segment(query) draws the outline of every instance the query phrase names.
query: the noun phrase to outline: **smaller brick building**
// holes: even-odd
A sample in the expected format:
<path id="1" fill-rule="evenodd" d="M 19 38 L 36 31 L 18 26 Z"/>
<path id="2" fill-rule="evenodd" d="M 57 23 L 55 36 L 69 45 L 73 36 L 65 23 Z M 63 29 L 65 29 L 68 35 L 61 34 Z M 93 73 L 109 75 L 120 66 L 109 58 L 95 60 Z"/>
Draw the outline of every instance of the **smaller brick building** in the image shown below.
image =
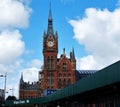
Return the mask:
<path id="1" fill-rule="evenodd" d="M 31 82 L 33 83 L 25 82 L 24 83 L 23 77 L 23 73 L 21 76 L 19 87 L 19 97 L 20 99 L 27 98 L 35 98 L 39 97 L 40 89 L 39 90 L 40 86 L 40 83 L 38 82 L 33 82 L 35 83 Z"/>

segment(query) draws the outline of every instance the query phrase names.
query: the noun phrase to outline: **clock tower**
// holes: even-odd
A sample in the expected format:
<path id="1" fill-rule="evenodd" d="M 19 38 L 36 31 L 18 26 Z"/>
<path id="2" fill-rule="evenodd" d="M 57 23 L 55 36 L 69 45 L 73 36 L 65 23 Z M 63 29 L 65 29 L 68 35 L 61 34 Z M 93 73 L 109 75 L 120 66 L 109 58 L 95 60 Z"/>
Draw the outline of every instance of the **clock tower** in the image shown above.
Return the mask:
<path id="1" fill-rule="evenodd" d="M 43 67 L 41 72 L 39 72 L 41 79 L 39 79 L 39 80 L 41 84 L 41 96 L 44 96 L 46 91 L 51 91 L 61 89 L 67 86 L 76 82 L 76 61 L 74 51 L 74 49 L 73 48 L 71 53 L 70 51 L 70 58 L 67 57 L 65 51 L 65 47 L 63 50 L 63 54 L 61 54 L 60 58 L 57 57 L 58 51 L 58 35 L 57 31 L 55 32 L 54 33 L 53 24 L 52 13 L 51 8 L 49 9 L 48 24 L 47 31 L 44 31 L 43 38 L 43 54 L 44 60 Z"/>
<path id="2" fill-rule="evenodd" d="M 51 7 L 49 11 L 48 22 L 48 26 L 47 31 L 48 32 L 44 31 L 43 38 L 43 52 L 44 60 L 43 75 L 44 75 L 43 82 L 43 90 L 48 89 L 56 89 L 57 87 L 57 78 L 54 77 L 57 77 L 57 61 L 58 45 L 58 35 L 56 30 L 55 34 L 53 28 L 53 23 L 52 16 Z"/>

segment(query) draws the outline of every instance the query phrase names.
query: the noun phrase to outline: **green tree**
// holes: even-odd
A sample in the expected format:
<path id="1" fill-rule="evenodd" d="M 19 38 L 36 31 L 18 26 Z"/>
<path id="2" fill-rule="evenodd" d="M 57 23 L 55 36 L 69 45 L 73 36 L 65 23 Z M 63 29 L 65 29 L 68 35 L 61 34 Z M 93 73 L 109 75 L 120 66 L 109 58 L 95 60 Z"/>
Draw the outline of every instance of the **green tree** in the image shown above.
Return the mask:
<path id="1" fill-rule="evenodd" d="M 9 96 L 5 99 L 8 100 L 15 100 L 18 99 L 14 96 Z"/>

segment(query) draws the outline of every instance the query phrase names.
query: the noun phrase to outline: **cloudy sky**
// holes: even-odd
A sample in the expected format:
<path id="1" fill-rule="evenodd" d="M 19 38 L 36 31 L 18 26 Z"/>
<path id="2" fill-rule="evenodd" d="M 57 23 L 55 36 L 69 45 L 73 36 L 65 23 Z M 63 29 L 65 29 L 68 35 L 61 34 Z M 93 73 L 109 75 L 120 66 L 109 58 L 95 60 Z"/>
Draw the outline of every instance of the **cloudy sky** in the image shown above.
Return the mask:
<path id="1" fill-rule="evenodd" d="M 69 58 L 69 53 L 72 49 L 74 47 L 77 64 L 77 69 L 101 69 L 119 60 L 120 58 L 120 16 L 120 0 L 107 0 L 103 1 L 99 0 L 51 0 L 53 20 L 54 31 L 58 30 L 59 44 L 59 48 L 58 57 L 62 52 L 63 48 L 66 48 L 66 53 Z M 24 81 L 30 81 L 30 82 L 38 80 L 38 72 L 41 68 L 43 61 L 42 47 L 43 33 L 47 28 L 48 15 L 49 9 L 50 0 L 1 0 L 0 7 L 0 75 L 4 75 L 7 74 L 7 92 L 6 96 L 11 94 L 10 88 L 14 89 L 14 95 L 18 97 L 18 86 L 21 73 L 23 71 Z M 0 77 L 0 89 L 4 88 L 4 78 Z"/>

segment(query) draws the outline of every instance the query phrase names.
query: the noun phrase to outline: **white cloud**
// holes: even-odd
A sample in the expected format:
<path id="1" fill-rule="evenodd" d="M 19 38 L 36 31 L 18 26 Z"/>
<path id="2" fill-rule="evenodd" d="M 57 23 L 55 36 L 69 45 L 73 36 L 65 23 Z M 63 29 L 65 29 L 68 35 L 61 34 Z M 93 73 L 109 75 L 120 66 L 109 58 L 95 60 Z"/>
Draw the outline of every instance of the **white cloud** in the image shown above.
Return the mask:
<path id="1" fill-rule="evenodd" d="M 6 97 L 9 95 L 11 95 L 11 91 L 9 89 L 13 88 L 14 90 L 14 94 L 18 99 L 19 83 L 21 75 L 22 71 L 23 73 L 23 78 L 25 82 L 29 82 L 28 81 L 31 83 L 35 81 L 38 81 L 38 72 L 40 71 L 39 67 L 40 68 L 42 63 L 41 62 L 41 61 L 37 59 L 33 59 L 33 60 L 27 63 L 28 62 L 24 62 L 24 60 L 20 59 L 11 64 L 0 64 L 0 74 L 1 74 L 5 75 L 3 74 L 7 73 L 7 78 L 6 91 L 10 93 L 8 93 L 7 92 Z M 1 79 L 0 84 L 0 88 L 4 88 L 4 78 L 0 78 Z M 22 66 L 24 65 L 26 64 L 26 66 Z M 31 65 L 32 64 L 34 65 Z"/>
<path id="2" fill-rule="evenodd" d="M 23 54 L 23 53 L 25 49 L 25 45 L 23 41 L 21 40 L 22 36 L 18 30 L 14 30 L 16 31 L 4 31 L 0 33 L 0 63 L 3 64 L 7 64 L 12 62 L 18 57 Z"/>
<path id="3" fill-rule="evenodd" d="M 104 67 L 120 59 L 120 21 L 119 22 L 120 16 L 120 10 L 119 8 L 114 10 L 115 11 L 110 11 L 106 9 L 102 10 L 93 8 L 89 8 L 85 10 L 85 15 L 82 19 L 74 20 L 70 20 L 69 22 L 73 28 L 74 33 L 74 37 L 80 44 L 84 45 L 86 49 L 91 55 L 86 56 L 80 59 L 80 68 L 87 69 L 94 69 Z"/>
<path id="4" fill-rule="evenodd" d="M 9 96 L 15 95 L 17 99 L 18 97 L 19 99 L 19 88 L 18 83 L 12 82 L 12 84 L 7 84 L 7 88 L 6 93 L 7 91 L 6 96 L 6 98 Z M 14 84 L 14 85 L 13 86 L 13 84 Z"/>
<path id="5" fill-rule="evenodd" d="M 31 10 L 32 12 L 31 8 L 27 7 L 29 6 L 24 5 L 24 3 L 22 1 L 18 0 L 1 0 L 0 3 L 0 28 L 2 29 L 10 27 L 17 27 L 19 28 L 28 26 L 28 20 L 30 16 Z"/>
<path id="6" fill-rule="evenodd" d="M 29 82 L 27 81 L 31 82 L 38 81 L 38 73 L 41 69 L 42 64 L 43 64 L 41 60 L 37 59 L 35 59 L 31 60 L 29 63 L 28 61 L 27 68 L 23 68 L 18 72 L 23 73 L 23 78 L 25 82 Z M 20 73 L 20 75 L 21 75 L 21 74 Z"/>
<path id="7" fill-rule="evenodd" d="M 28 66 L 25 68 L 26 67 L 19 69 L 19 79 L 17 81 L 18 84 L 21 76 L 21 73 L 23 73 L 23 78 L 24 82 L 28 82 L 32 83 L 33 82 L 38 81 L 38 73 L 41 69 L 40 68 L 42 65 L 42 61 L 41 61 L 38 59 L 34 59 L 32 60 L 26 64 Z M 18 89 L 19 87 L 16 88 L 15 86 L 16 90 L 15 94 L 18 98 Z M 19 63 L 16 63 L 18 66 L 19 68 Z"/>
<path id="8" fill-rule="evenodd" d="M 18 91 L 19 75 L 19 71 L 22 69 L 24 71 L 26 70 L 30 72 L 34 71 L 38 68 L 27 68 L 29 69 L 24 68 L 26 64 L 25 63 L 22 59 L 20 59 L 23 54 L 26 50 L 25 49 L 25 43 L 26 42 L 22 41 L 22 36 L 19 30 L 15 28 L 24 28 L 28 26 L 29 22 L 29 18 L 32 11 L 32 10 L 29 6 L 31 0 L 0 0 L 0 74 L 3 74 L 7 73 L 7 91 L 14 86 L 14 93 L 17 97 L 18 95 Z M 1 89 L 4 85 L 4 79 L 0 79 L 3 81 L 1 82 L 0 80 L 0 87 Z M 9 92 L 8 95 L 10 94 Z"/>
<path id="9" fill-rule="evenodd" d="M 32 61 L 28 63 L 28 66 L 32 67 L 41 68 L 41 67 L 43 64 L 43 62 L 41 60 L 37 59 L 33 59 Z"/>
<path id="10" fill-rule="evenodd" d="M 17 98 L 18 97 L 18 93 L 19 85 L 18 86 L 19 82 L 19 72 L 18 74 L 19 69 L 22 69 L 23 60 L 19 59 L 20 60 L 15 61 L 11 64 L 0 64 L 0 73 L 1 75 L 5 75 L 6 72 L 6 92 L 9 92 L 7 93 L 6 94 L 6 99 L 10 94 L 11 96 L 11 91 L 9 89 L 13 88 L 14 90 L 14 94 Z M 3 89 L 5 84 L 5 82 L 4 78 L 0 78 L 0 89 Z"/>
<path id="11" fill-rule="evenodd" d="M 25 82 L 29 82 L 27 81 L 31 82 L 38 81 L 38 71 L 41 69 L 38 69 L 34 67 L 35 68 L 25 68 L 19 71 L 22 72 L 23 72 L 23 78 Z"/>
<path id="12" fill-rule="evenodd" d="M 77 69 L 87 70 L 90 69 L 90 70 L 97 69 L 105 67 L 104 66 L 96 62 L 96 59 L 95 61 L 94 56 L 90 55 L 80 58 L 77 58 Z"/>

